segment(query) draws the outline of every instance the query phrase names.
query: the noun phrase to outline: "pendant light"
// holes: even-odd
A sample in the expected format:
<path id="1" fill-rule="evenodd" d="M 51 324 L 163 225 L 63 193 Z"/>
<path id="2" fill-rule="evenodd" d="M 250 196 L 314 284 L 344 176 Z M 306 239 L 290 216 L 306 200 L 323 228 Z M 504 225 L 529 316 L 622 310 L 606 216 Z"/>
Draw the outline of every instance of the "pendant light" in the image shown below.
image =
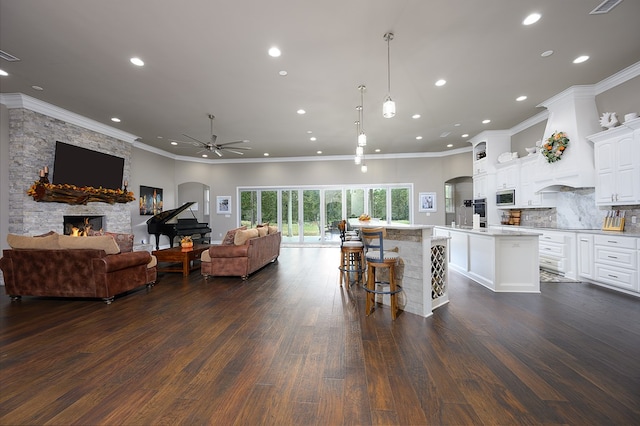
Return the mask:
<path id="1" fill-rule="evenodd" d="M 361 158 L 364 152 L 364 151 L 363 147 L 362 147 L 357 144 L 356 145 L 356 153 L 354 159 L 355 165 L 360 165 L 361 163 Z M 358 139 L 360 132 L 360 121 L 356 119 L 355 123 L 356 127 L 356 140 Z M 360 118 L 360 107 L 355 107 L 358 111 L 358 118 Z"/>
<path id="2" fill-rule="evenodd" d="M 363 108 L 363 94 L 366 89 L 365 85 L 361 85 L 357 87 L 359 88 L 361 95 L 361 102 L 358 108 L 359 112 L 360 130 L 358 137 L 358 146 L 362 146 L 362 147 L 366 146 L 367 142 L 367 138 L 364 130 L 363 123 L 363 115 L 364 117 Z"/>
<path id="3" fill-rule="evenodd" d="M 386 39 L 388 50 L 388 59 L 387 63 L 388 75 L 388 91 L 383 104 L 383 118 L 393 118 L 396 113 L 396 109 L 395 102 L 391 99 L 390 92 L 390 41 L 394 38 L 394 34 L 391 32 L 387 32 L 384 36 L 385 41 Z"/>

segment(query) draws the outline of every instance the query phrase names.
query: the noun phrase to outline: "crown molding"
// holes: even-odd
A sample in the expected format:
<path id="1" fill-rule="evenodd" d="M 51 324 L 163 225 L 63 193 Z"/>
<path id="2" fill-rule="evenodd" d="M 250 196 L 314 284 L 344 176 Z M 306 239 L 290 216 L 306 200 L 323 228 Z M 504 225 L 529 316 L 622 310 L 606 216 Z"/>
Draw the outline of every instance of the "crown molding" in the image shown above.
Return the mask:
<path id="1" fill-rule="evenodd" d="M 595 91 L 596 95 L 600 94 L 617 86 L 627 81 L 640 75 L 640 61 L 632 65 L 603 80 L 599 82 L 595 85 Z"/>
<path id="2" fill-rule="evenodd" d="M 5 105 L 9 109 L 15 109 L 20 108 L 27 109 L 80 127 L 133 144 L 138 137 L 132 134 L 120 130 L 88 118 L 21 93 L 11 93 L 9 94 L 0 94 L 0 103 Z"/>

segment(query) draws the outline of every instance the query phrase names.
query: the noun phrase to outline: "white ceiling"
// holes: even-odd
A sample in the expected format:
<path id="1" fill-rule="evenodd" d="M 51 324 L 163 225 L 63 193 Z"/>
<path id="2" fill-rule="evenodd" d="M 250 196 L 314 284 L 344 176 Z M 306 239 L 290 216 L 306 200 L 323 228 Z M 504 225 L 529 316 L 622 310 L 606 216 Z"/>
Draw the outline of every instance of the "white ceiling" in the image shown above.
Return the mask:
<path id="1" fill-rule="evenodd" d="M 625 0 L 607 14 L 589 15 L 602 0 L 547 0 L 525 1 L 503 0 L 323 0 L 319 1 L 197 0 L 0 0 L 0 49 L 22 59 L 15 63 L 0 59 L 0 67 L 11 75 L 0 78 L 1 93 L 22 93 L 136 135 L 143 143 L 183 156 L 197 156 L 199 149 L 186 143 L 176 148 L 169 146 L 169 139 L 185 140 L 184 133 L 207 142 L 210 132 L 209 113 L 214 114 L 218 143 L 248 138 L 251 149 L 243 158 L 304 156 L 353 154 L 356 146 L 356 106 L 360 103 L 359 84 L 367 85 L 364 97 L 364 126 L 369 141 L 365 154 L 379 148 L 382 154 L 436 152 L 469 147 L 467 139 L 484 130 L 508 129 L 543 110 L 536 105 L 571 86 L 596 83 L 640 60 L 640 0 Z M 397 104 L 398 115 L 392 119 L 382 119 L 381 108 L 387 87 L 387 45 L 382 36 L 388 31 L 396 33 L 391 45 L 391 94 Z M 541 12 L 542 20 L 525 28 L 520 22 L 531 12 Z M 275 44 L 283 51 L 280 58 L 267 56 L 267 49 Z M 145 60 L 141 69 L 128 62 L 133 55 Z M 579 55 L 590 55 L 588 62 L 575 65 L 571 61 Z M 448 81 L 442 88 L 433 85 L 440 77 Z M 540 57 L 546 50 L 554 50 L 553 56 Z M 523 102 L 514 101 L 521 94 L 529 97 Z M 308 111 L 304 116 L 296 113 L 300 107 Z M 113 116 L 121 118 L 122 123 L 111 123 Z M 236 154 L 226 153 L 224 158 L 238 158 Z M 286 78 L 277 72 L 287 70 Z"/>

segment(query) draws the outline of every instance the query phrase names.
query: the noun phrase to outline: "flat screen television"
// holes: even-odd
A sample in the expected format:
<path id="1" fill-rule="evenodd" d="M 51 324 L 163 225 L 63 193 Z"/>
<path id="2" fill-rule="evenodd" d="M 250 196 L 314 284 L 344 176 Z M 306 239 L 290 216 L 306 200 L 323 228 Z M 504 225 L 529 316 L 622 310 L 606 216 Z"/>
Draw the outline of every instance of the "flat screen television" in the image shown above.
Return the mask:
<path id="1" fill-rule="evenodd" d="M 111 155 L 57 141 L 56 144 L 52 181 L 53 184 L 69 184 L 81 187 L 86 187 L 88 186 L 96 188 L 116 189 L 121 188 L 123 184 L 124 158 Z"/>

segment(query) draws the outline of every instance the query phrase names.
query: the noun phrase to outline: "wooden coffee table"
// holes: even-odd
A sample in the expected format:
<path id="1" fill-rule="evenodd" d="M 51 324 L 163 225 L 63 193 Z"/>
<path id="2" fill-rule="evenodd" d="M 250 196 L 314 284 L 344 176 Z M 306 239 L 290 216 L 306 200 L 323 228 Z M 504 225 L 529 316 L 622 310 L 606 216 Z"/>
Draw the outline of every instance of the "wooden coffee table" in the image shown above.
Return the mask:
<path id="1" fill-rule="evenodd" d="M 198 267 L 200 254 L 211 246 L 205 244 L 201 245 L 194 245 L 193 249 L 188 251 L 183 251 L 180 246 L 166 249 L 156 250 L 152 254 L 156 256 L 158 263 L 158 272 L 182 272 L 184 277 L 188 276 L 190 272 Z M 159 263 L 173 263 L 174 266 L 161 267 Z"/>

